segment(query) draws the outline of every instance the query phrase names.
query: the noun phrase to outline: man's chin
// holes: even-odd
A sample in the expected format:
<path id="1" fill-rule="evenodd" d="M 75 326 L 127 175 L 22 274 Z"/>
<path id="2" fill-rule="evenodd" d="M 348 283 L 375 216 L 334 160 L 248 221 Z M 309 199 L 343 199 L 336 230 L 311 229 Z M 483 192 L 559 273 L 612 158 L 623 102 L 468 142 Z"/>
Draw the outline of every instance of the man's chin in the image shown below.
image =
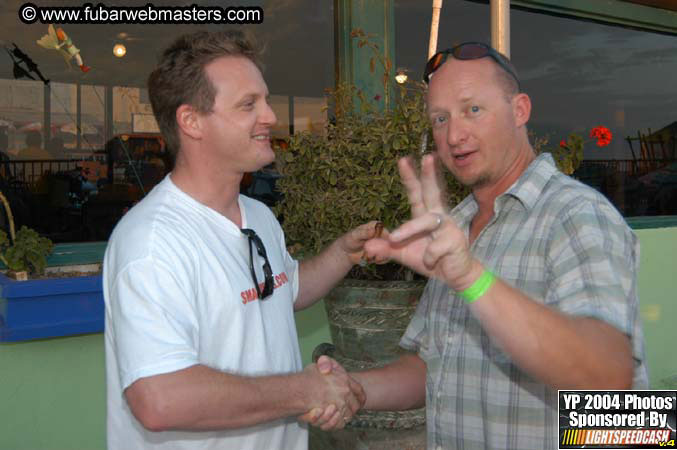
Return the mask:
<path id="1" fill-rule="evenodd" d="M 489 180 L 488 177 L 479 177 L 472 183 L 464 186 L 468 187 L 472 190 L 475 190 L 483 187 L 489 184 Z"/>
<path id="2" fill-rule="evenodd" d="M 484 174 L 480 174 L 463 176 L 456 173 L 452 173 L 455 179 L 463 186 L 467 188 L 474 189 L 480 188 L 486 185 L 489 181 L 488 176 Z"/>
<path id="3" fill-rule="evenodd" d="M 257 163 L 259 166 L 258 170 L 270 164 L 275 161 L 275 153 L 270 148 L 269 153 L 264 153 L 262 152 L 257 160 Z"/>

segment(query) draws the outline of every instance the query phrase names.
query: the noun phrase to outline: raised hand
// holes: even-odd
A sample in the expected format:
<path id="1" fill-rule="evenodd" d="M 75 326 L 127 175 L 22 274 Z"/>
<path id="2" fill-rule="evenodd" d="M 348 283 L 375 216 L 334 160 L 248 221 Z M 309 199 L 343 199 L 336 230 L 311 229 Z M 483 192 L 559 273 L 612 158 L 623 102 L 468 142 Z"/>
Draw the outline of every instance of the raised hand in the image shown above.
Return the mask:
<path id="1" fill-rule="evenodd" d="M 317 370 L 324 376 L 328 376 L 332 374 L 339 374 L 348 378 L 350 388 L 357 401 L 357 405 L 351 402 L 346 403 L 346 407 L 341 407 L 333 403 L 327 404 L 323 407 L 316 407 L 298 418 L 301 421 L 309 423 L 324 430 L 341 429 L 350 421 L 352 417 L 365 403 L 366 397 L 361 385 L 349 376 L 343 367 L 335 360 L 326 356 L 321 356 L 318 360 L 316 366 Z"/>
<path id="2" fill-rule="evenodd" d="M 481 266 L 470 253 L 468 239 L 448 215 L 446 198 L 443 186 L 437 171 L 437 158 L 433 155 L 425 155 L 422 161 L 421 173 L 418 177 L 411 158 L 404 158 L 397 162 L 402 182 L 405 186 L 412 211 L 412 219 L 390 233 L 387 239 L 372 239 L 365 244 L 365 251 L 369 257 L 377 259 L 393 259 L 423 275 L 440 279 L 456 290 L 466 289 L 482 271 Z"/>

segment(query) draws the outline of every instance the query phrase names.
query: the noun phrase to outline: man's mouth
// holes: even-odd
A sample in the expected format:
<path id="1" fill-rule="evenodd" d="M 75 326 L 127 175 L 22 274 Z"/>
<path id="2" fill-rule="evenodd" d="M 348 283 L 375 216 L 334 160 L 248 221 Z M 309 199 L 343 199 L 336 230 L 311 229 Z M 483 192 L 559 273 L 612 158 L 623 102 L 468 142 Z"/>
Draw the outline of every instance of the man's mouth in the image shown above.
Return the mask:
<path id="1" fill-rule="evenodd" d="M 474 149 L 473 151 L 460 152 L 453 154 L 452 155 L 455 160 L 459 161 L 463 161 L 469 157 L 471 155 L 475 153 Z"/>
<path id="2" fill-rule="evenodd" d="M 268 134 L 257 134 L 252 136 L 252 139 L 260 141 L 270 141 L 270 135 Z"/>

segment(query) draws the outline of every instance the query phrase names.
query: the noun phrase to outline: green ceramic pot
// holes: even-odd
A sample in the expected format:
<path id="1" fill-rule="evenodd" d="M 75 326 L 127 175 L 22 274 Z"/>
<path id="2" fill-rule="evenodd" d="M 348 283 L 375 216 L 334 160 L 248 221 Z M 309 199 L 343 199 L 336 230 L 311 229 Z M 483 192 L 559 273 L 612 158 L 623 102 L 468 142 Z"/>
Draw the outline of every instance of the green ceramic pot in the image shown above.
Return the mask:
<path id="1" fill-rule="evenodd" d="M 356 371 L 384 365 L 396 359 L 406 351 L 399 346 L 399 342 L 409 323 L 424 289 L 425 281 L 403 281 L 391 282 L 352 280 L 344 280 L 324 298 L 333 344 L 320 344 L 312 355 L 315 361 L 322 353 L 333 357 L 349 371 Z M 311 448 L 363 448 L 367 449 L 386 448 L 425 448 L 425 408 L 407 411 L 360 411 L 343 431 L 329 433 L 313 430 L 311 434 Z M 393 442 L 403 440 L 407 442 L 406 447 L 400 447 Z"/>

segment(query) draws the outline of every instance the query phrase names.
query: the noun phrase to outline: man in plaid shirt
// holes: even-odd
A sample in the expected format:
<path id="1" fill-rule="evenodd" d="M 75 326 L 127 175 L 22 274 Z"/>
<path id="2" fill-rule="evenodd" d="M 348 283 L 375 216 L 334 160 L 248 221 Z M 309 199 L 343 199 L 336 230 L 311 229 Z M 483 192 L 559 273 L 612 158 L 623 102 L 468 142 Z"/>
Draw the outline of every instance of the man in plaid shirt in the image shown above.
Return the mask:
<path id="1" fill-rule="evenodd" d="M 427 447 L 433 449 L 553 449 L 558 447 L 557 389 L 623 389 L 648 387 L 636 286 L 639 252 L 638 241 L 619 213 L 600 193 L 558 172 L 549 153 L 536 156 L 528 138 L 526 125 L 531 113 L 530 98 L 520 90 L 517 76 L 509 60 L 485 44 L 467 43 L 436 54 L 426 66 L 425 79 L 429 82 L 428 107 L 437 154 L 424 156 L 420 176 L 409 159 L 400 161 L 400 171 L 412 208 L 412 219 L 384 238 L 370 240 L 365 247 L 370 257 L 391 258 L 431 278 L 400 345 L 412 352 L 384 368 L 353 374 L 367 392 L 366 409 L 396 410 L 427 406 Z M 438 160 L 473 193 L 449 212 L 436 172 Z M 309 419 L 321 425 L 331 414 L 317 415 Z"/>

